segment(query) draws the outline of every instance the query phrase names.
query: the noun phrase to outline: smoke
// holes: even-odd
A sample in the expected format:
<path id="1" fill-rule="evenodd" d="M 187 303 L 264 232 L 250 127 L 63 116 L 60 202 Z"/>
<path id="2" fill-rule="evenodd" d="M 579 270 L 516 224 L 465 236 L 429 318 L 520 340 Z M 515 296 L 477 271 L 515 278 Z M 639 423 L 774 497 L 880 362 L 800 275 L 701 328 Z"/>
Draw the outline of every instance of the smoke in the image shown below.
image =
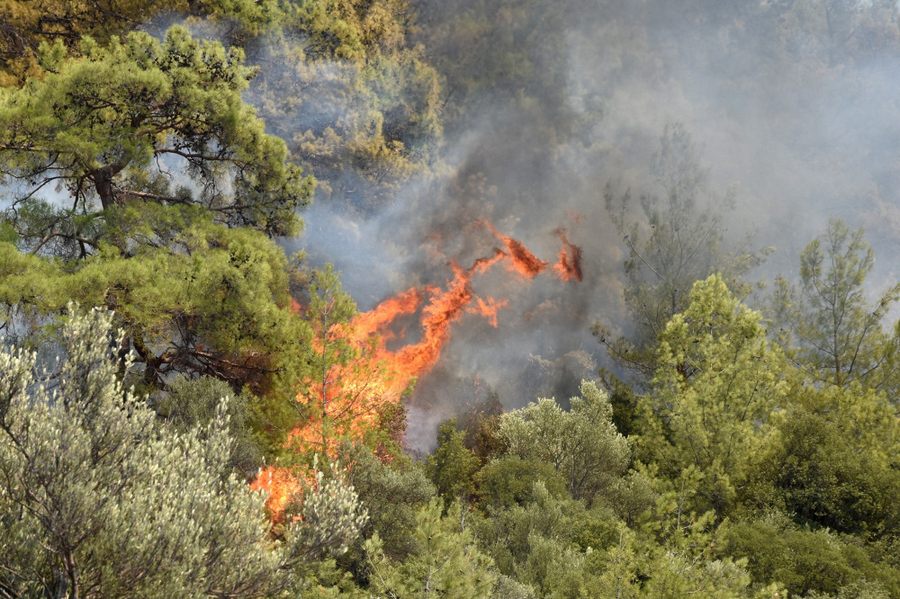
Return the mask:
<path id="1" fill-rule="evenodd" d="M 644 0 L 519 0 L 512 2 L 417 0 L 419 41 L 442 75 L 446 100 L 444 141 L 430 174 L 419 173 L 390 186 L 375 184 L 349 167 L 326 170 L 328 183 L 317 203 L 303 215 L 308 226 L 302 238 L 284 241 L 287 249 L 306 249 L 312 263 L 333 262 L 362 311 L 408 286 L 447 283 L 452 259 L 463 265 L 503 244 L 480 222 L 488 219 L 498 231 L 521 241 L 541 260 L 555 263 L 561 248 L 559 229 L 582 251 L 582 281 L 563 282 L 549 270 L 527 282 L 498 268 L 472 282 L 477 295 L 508 299 L 495 328 L 477 316 L 464 316 L 455 326 L 438 366 L 420 380 L 409 405 L 409 445 L 422 450 L 433 444 L 436 425 L 494 390 L 508 409 L 544 394 L 564 398 L 575 392 L 579 378 L 593 375 L 605 359 L 588 328 L 599 319 L 624 332 L 630 330 L 622 300 L 622 243 L 605 209 L 602 190 L 609 183 L 638 192 L 658 192 L 650 164 L 665 126 L 678 121 L 691 133 L 709 175 L 707 203 L 733 193 L 735 208 L 726 211 L 726 239 L 736 243 L 750 234 L 756 247 L 773 246 L 776 251 L 754 277 L 766 281 L 776 274 L 795 275 L 799 250 L 835 216 L 865 227 L 880 259 L 871 282 L 873 290 L 898 279 L 900 240 L 897 145 L 900 140 L 900 39 L 895 5 L 884 2 L 748 2 Z M 305 79 L 312 94 L 297 107 L 270 118 L 273 130 L 293 141 L 336 120 L 356 128 L 352 115 L 377 107 L 387 114 L 384 97 L 332 93 L 347 65 L 320 65 L 315 72 L 275 62 L 261 53 L 250 57 L 263 66 L 264 82 Z M 295 70 L 274 76 L 269 69 Z M 366 201 L 369 188 L 379 201 Z"/>

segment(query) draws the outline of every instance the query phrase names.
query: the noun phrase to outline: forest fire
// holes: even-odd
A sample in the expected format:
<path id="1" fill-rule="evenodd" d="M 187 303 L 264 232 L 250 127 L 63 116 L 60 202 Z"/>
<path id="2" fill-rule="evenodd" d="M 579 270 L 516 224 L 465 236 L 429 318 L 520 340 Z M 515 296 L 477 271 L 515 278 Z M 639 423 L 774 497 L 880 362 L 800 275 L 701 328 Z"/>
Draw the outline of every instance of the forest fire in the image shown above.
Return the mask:
<path id="1" fill-rule="evenodd" d="M 429 286 L 408 289 L 383 301 L 370 311 L 358 314 L 347 324 L 333 326 L 319 343 L 324 356 L 330 346 L 347 347 L 346 358 L 329 365 L 324 363 L 321 379 L 307 381 L 297 401 L 308 408 L 309 418 L 289 434 L 287 446 L 304 452 L 311 450 L 333 455 L 340 439 L 358 440 L 375 427 L 385 406 L 399 403 L 418 378 L 431 370 L 439 361 L 442 350 L 450 338 L 452 324 L 468 313 L 484 317 L 490 326 L 498 327 L 498 312 L 508 305 L 508 300 L 476 296 L 471 285 L 474 276 L 486 273 L 500 263 L 526 280 L 535 279 L 550 263 L 539 259 L 522 242 L 501 233 L 489 222 L 481 221 L 505 248 L 494 248 L 493 254 L 476 260 L 466 269 L 451 261 L 452 278 L 445 287 Z M 267 508 L 276 520 L 287 504 L 290 496 L 303 487 L 289 470 L 274 465 L 262 470 L 252 486 L 268 492 Z M 570 243 L 561 229 L 558 233 L 563 243 L 559 261 L 553 268 L 564 281 L 581 281 L 581 248 Z M 417 315 L 421 339 L 393 350 L 387 344 L 398 340 L 391 328 L 401 317 Z"/>

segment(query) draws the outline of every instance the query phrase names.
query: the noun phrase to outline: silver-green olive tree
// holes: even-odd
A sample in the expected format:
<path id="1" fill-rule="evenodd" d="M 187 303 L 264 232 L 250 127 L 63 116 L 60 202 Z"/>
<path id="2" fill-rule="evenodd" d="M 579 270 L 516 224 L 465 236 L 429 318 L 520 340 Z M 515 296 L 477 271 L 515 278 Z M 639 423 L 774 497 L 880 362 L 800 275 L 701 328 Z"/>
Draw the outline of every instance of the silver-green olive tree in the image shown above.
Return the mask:
<path id="1" fill-rule="evenodd" d="M 606 394 L 591 382 L 585 381 L 580 385 L 581 396 L 570 399 L 571 410 L 565 412 L 554 399 L 541 399 L 522 408 L 503 415 L 500 420 L 499 434 L 507 445 L 509 454 L 525 459 L 532 459 L 551 464 L 564 477 L 570 494 L 589 503 L 598 495 L 610 490 L 629 465 L 631 454 L 628 440 L 617 431 L 612 421 L 612 407 Z"/>
<path id="2" fill-rule="evenodd" d="M 155 411 L 118 379 L 117 338 L 111 327 L 112 315 L 95 309 L 85 316 L 71 315 L 62 329 L 60 358 L 54 368 L 40 366 L 34 353 L 16 348 L 0 350 L 0 526 L 0 594 L 9 597 L 266 597 L 282 588 L 285 573 L 297 562 L 343 552 L 366 520 L 353 488 L 339 480 L 323 481 L 319 475 L 297 512 L 303 517 L 288 527 L 280 538 L 272 537 L 261 494 L 253 492 L 230 466 L 232 440 L 228 432 L 227 398 L 223 399 L 211 423 L 180 430 L 159 424 Z"/>

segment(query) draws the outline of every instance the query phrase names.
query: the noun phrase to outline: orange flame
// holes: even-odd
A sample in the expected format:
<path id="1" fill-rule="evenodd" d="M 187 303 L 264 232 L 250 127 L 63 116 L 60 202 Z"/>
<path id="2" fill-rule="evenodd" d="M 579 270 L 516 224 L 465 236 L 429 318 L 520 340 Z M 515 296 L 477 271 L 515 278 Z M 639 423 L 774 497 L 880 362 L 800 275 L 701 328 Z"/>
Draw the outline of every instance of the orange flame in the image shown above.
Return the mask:
<path id="1" fill-rule="evenodd" d="M 583 278 L 581 263 L 582 259 L 582 249 L 578 246 L 570 243 L 567 237 L 565 229 L 560 228 L 555 231 L 563 245 L 559 253 L 559 258 L 553 268 L 556 273 L 562 280 L 567 282 L 574 281 L 581 282 Z"/>
<path id="2" fill-rule="evenodd" d="M 276 521 L 280 519 L 290 499 L 302 490 L 302 485 L 293 472 L 286 468 L 275 466 L 267 466 L 260 471 L 250 485 L 251 489 L 255 491 L 263 491 L 267 494 L 266 507 L 269 512 Z"/>
<path id="3" fill-rule="evenodd" d="M 450 265 L 453 276 L 444 288 L 433 286 L 408 289 L 382 302 L 370 311 L 358 314 L 349 323 L 337 325 L 327 332 L 326 341 L 340 339 L 355 347 L 355 357 L 346 363 L 333 365 L 316 381 L 305 381 L 305 392 L 297 396 L 298 402 L 310 408 L 310 418 L 290 433 L 287 446 L 302 452 L 314 450 L 333 456 L 340 438 L 360 439 L 376 426 L 381 408 L 387 404 L 398 403 L 418 378 L 431 370 L 438 363 L 443 348 L 450 338 L 451 325 L 467 313 L 483 316 L 492 327 L 497 327 L 499 311 L 508 305 L 507 300 L 477 297 L 470 286 L 473 277 L 487 272 L 502 261 L 512 271 L 530 281 L 550 264 L 539 259 L 521 242 L 501 233 L 488 221 L 481 222 L 505 246 L 505 250 L 495 249 L 493 255 L 477 259 L 465 270 L 453 261 Z M 261 470 L 252 487 L 268 492 L 267 507 L 277 521 L 291 497 L 303 487 L 289 469 L 271 466 Z M 388 349 L 387 342 L 396 340 L 391 328 L 401 316 L 419 313 L 422 335 L 419 341 L 407 344 L 395 350 Z M 581 250 L 567 241 L 563 232 L 558 232 L 564 243 L 559 263 L 553 267 L 566 280 L 581 280 L 580 262 Z"/>
<path id="4" fill-rule="evenodd" d="M 489 221 L 481 221 L 488 230 L 500 241 L 506 246 L 507 250 L 506 254 L 510 259 L 507 265 L 509 269 L 520 274 L 525 278 L 532 279 L 541 272 L 548 266 L 548 262 L 540 260 L 523 244 L 519 241 L 509 236 L 502 234 Z"/>
<path id="5" fill-rule="evenodd" d="M 468 307 L 467 311 L 471 313 L 483 316 L 489 323 L 495 329 L 498 325 L 497 319 L 499 310 L 502 309 L 508 305 L 508 300 L 497 300 L 491 297 L 484 299 L 475 297 L 476 305 Z"/>

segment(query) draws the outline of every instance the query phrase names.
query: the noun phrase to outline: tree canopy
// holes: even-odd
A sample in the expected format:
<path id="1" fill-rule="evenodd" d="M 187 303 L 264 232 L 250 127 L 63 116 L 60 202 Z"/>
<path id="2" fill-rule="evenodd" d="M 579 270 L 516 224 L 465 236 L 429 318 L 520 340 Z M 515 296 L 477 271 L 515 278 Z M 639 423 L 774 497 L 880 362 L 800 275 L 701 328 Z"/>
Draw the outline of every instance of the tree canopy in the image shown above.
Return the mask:
<path id="1" fill-rule="evenodd" d="M 0 34 L 0 86 L 19 84 L 25 79 L 41 72 L 38 58 L 40 43 L 59 41 L 70 47 L 77 46 L 82 36 L 88 35 L 104 43 L 112 36 L 127 32 L 154 16 L 168 12 L 184 12 L 210 17 L 231 24 L 238 34 L 255 34 L 279 21 L 280 12 L 277 0 L 7 0 L 0 1 L 0 17 L 4 25 Z"/>
<path id="2" fill-rule="evenodd" d="M 289 528 L 282 543 L 272 543 L 262 497 L 250 489 L 228 464 L 233 442 L 228 431 L 228 396 L 223 396 L 212 420 L 181 431 L 160 426 L 144 398 L 125 388 L 118 377 L 119 361 L 115 350 L 123 336 L 111 329 L 112 315 L 95 309 L 85 316 L 72 312 L 63 329 L 60 348 L 63 358 L 56 372 L 37 362 L 36 354 L 22 349 L 0 349 L 0 519 L 6 532 L 0 540 L 0 587 L 7 596 L 125 597 L 130 596 L 224 596 L 263 597 L 286 587 L 281 572 L 300 557 L 315 553 L 326 538 L 329 550 L 341 553 L 341 545 L 333 540 L 354 537 L 365 520 L 352 488 L 338 480 L 323 483 L 320 472 L 317 486 L 304 497 L 300 513 L 307 518 Z"/>
<path id="3" fill-rule="evenodd" d="M 900 21 L 895 0 L 629 2 L 564 0 L 0 0 L 0 598 L 208 597 L 593 599 L 597 598 L 886 599 L 900 596 L 900 324 L 897 320 L 895 166 L 887 157 L 895 140 L 892 66 L 900 55 Z M 825 223 L 816 215 L 778 210 L 810 195 L 819 210 L 848 192 L 863 216 L 831 221 L 798 255 L 798 268 L 763 296 L 783 255 L 757 270 L 770 250 L 754 250 L 745 219 L 795 217 L 766 232 L 770 240 Z M 546 268 L 541 256 L 563 244 L 548 277 L 504 277 L 487 266 L 527 260 Z M 467 311 L 493 317 L 492 328 L 457 323 Z M 846 173 L 879 162 L 862 187 Z M 758 172 L 782 160 L 786 173 Z M 408 288 L 385 302 L 382 291 Z M 313 234 L 299 241 L 304 219 Z"/>
<path id="4" fill-rule="evenodd" d="M 265 133 L 264 124 L 241 98 L 251 72 L 238 49 L 226 50 L 221 44 L 194 40 L 184 28 L 174 27 L 161 42 L 144 33 L 132 32 L 103 46 L 85 37 L 77 55 L 69 56 L 62 45 L 44 46 L 42 58 L 49 72 L 40 80 L 30 80 L 24 88 L 5 91 L 0 98 L 0 159 L 5 179 L 21 189 L 7 214 L 28 248 L 35 252 L 51 241 L 66 245 L 67 254 L 84 256 L 98 247 L 97 205 L 104 211 L 149 202 L 168 206 L 201 205 L 221 223 L 253 227 L 273 236 L 297 231 L 296 209 L 308 202 L 313 188 L 312 179 L 301 176 L 299 168 L 288 163 L 285 142 Z M 40 190 L 65 192 L 58 209 L 38 208 Z M 125 240 L 116 240 L 123 253 L 129 251 Z M 52 213 L 35 222 L 30 215 Z"/>
<path id="5" fill-rule="evenodd" d="M 842 387 L 855 382 L 871 388 L 896 393 L 900 379 L 900 318 L 891 326 L 885 327 L 885 319 L 900 298 L 900 283 L 893 284 L 871 302 L 867 297 L 866 280 L 874 265 L 874 252 L 864 238 L 862 230 L 851 231 L 844 221 L 831 220 L 825 234 L 809 243 L 800 255 L 800 289 L 796 289 L 784 278 L 778 279 L 775 296 L 775 311 L 781 325 L 786 344 L 797 354 L 797 361 L 812 379 Z"/>
<path id="6" fill-rule="evenodd" d="M 115 310 L 128 336 L 125 343 L 137 351 L 143 370 L 143 381 L 157 387 L 169 373 L 180 372 L 212 375 L 238 384 L 272 385 L 281 373 L 289 380 L 303 370 L 303 341 L 309 338 L 309 328 L 290 311 L 288 264 L 283 252 L 271 241 L 251 230 L 230 230 L 195 209 L 154 207 L 153 211 L 124 209 L 117 214 L 123 230 L 135 238 L 166 239 L 170 247 L 147 245 L 128 258 L 112 247 L 78 262 L 74 269 L 65 263 L 18 252 L 12 244 L 0 243 L 3 303 L 7 308 L 8 324 L 11 330 L 28 318 L 40 324 L 42 316 L 60 312 L 71 298 Z"/>

